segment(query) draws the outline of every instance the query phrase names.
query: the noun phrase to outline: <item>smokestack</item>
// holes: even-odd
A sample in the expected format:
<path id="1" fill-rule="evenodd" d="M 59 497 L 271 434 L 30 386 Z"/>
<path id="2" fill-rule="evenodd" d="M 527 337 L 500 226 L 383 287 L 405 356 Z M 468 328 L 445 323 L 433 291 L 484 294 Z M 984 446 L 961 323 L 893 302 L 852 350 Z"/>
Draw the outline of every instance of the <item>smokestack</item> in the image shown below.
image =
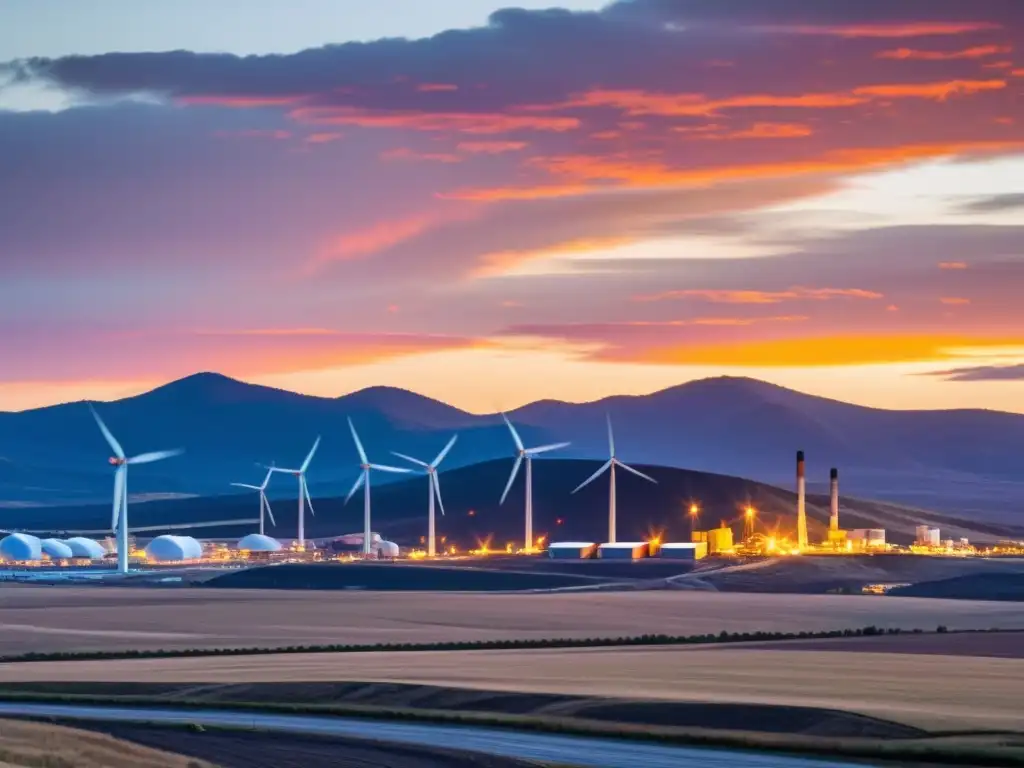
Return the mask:
<path id="1" fill-rule="evenodd" d="M 831 531 L 839 531 L 839 506 L 838 483 L 838 472 L 837 468 L 830 469 L 830 521 L 829 525 Z"/>
<path id="2" fill-rule="evenodd" d="M 801 450 L 797 452 L 797 528 L 798 548 L 802 550 L 806 549 L 808 542 L 805 497 L 805 462 L 804 451 Z"/>

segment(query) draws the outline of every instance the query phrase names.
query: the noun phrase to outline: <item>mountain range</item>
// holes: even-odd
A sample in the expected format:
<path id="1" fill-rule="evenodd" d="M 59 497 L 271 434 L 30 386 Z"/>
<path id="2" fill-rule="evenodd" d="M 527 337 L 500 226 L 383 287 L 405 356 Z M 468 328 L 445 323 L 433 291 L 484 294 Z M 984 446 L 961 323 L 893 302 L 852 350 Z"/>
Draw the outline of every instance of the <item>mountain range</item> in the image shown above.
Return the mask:
<path id="1" fill-rule="evenodd" d="M 551 458 L 597 459 L 607 457 L 606 413 L 614 422 L 618 452 L 628 464 L 682 468 L 737 476 L 792 488 L 795 450 L 806 451 L 809 489 L 825 490 L 830 466 L 839 467 L 844 494 L 924 506 L 981 520 L 1014 521 L 1024 512 L 1024 415 L 982 410 L 898 411 L 868 408 L 809 395 L 748 378 L 721 377 L 691 382 L 643 396 L 616 396 L 587 404 L 537 401 L 509 413 L 527 445 L 569 440 L 573 445 Z M 454 432 L 460 438 L 444 464 L 447 470 L 513 455 L 513 444 L 499 414 L 475 415 L 400 388 L 374 387 L 336 398 L 315 397 L 246 383 L 213 373 L 198 373 L 143 394 L 95 406 L 129 454 L 182 446 L 184 456 L 131 469 L 129 487 L 134 500 L 228 494 L 231 482 L 259 483 L 263 465 L 298 466 L 318 434 L 324 438 L 307 476 L 315 497 L 345 493 L 357 474 L 357 455 L 345 420 L 353 419 L 372 461 L 394 464 L 393 450 L 430 460 Z M 0 412 L 0 504 L 6 508 L 80 505 L 106 501 L 111 491 L 110 453 L 84 401 L 19 412 Z M 283 477 L 272 484 L 270 497 L 293 494 L 292 484 Z"/>

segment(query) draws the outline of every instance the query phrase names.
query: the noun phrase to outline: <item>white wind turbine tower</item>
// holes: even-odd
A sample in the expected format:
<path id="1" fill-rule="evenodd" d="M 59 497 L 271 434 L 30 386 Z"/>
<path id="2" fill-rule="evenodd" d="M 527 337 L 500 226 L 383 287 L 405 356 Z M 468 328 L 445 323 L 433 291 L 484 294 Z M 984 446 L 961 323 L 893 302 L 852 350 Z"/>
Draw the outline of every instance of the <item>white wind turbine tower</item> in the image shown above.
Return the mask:
<path id="1" fill-rule="evenodd" d="M 184 451 L 180 449 L 145 453 L 127 459 L 121 446 L 92 406 L 90 404 L 90 409 L 103 435 L 114 453 L 114 456 L 109 459 L 109 463 L 116 467 L 115 474 L 111 530 L 117 537 L 118 569 L 121 573 L 128 573 L 128 549 L 127 470 L 129 465 L 146 464 L 179 455 Z"/>
<path id="2" fill-rule="evenodd" d="M 527 449 L 522 442 L 516 430 L 505 414 L 501 414 L 511 433 L 517 449 L 517 457 L 499 504 L 503 503 L 516 477 L 520 466 L 525 459 L 526 466 L 525 475 L 525 542 L 524 547 L 526 551 L 532 551 L 534 547 L 532 527 L 532 458 L 539 454 L 566 447 L 571 444 L 567 442 L 546 445 Z"/>
<path id="3" fill-rule="evenodd" d="M 304 506 L 307 502 L 311 514 L 315 515 L 305 476 L 307 470 L 320 443 L 321 438 L 318 436 L 299 470 L 269 467 L 270 473 L 279 472 L 296 476 L 298 480 L 298 522 L 297 539 L 300 548 L 304 548 L 305 543 L 304 532 Z"/>
<path id="4" fill-rule="evenodd" d="M 610 471 L 609 522 L 608 543 L 616 543 L 616 491 L 615 468 L 619 467 L 653 483 L 658 483 L 653 478 L 627 465 L 616 458 L 613 433 L 610 416 L 606 416 L 608 431 L 610 459 L 587 479 L 571 492 L 574 494 L 593 481 L 606 471 Z"/>
<path id="5" fill-rule="evenodd" d="M 258 486 L 249 484 L 239 483 L 231 483 L 232 486 L 255 490 L 259 492 L 260 505 L 259 526 L 259 534 L 264 535 L 264 522 L 265 512 L 269 517 L 272 525 L 276 525 L 269 502 L 266 496 L 265 491 L 268 486 L 271 477 L 274 472 L 274 468 L 270 467 L 262 484 Z"/>
<path id="6" fill-rule="evenodd" d="M 428 519 L 428 557 L 436 556 L 435 543 L 435 496 L 443 516 L 444 510 L 436 468 L 446 456 L 457 440 L 457 435 L 454 435 L 434 460 L 429 464 L 418 459 L 396 452 L 392 452 L 393 455 L 423 467 L 428 477 L 429 514 Z"/>
<path id="7" fill-rule="evenodd" d="M 346 505 L 360 486 L 364 486 L 364 522 L 363 555 L 370 555 L 371 519 L 370 470 L 375 470 L 396 473 L 407 473 L 412 470 L 383 465 L 371 464 L 368 458 L 350 417 L 348 422 L 360 459 L 361 472 L 345 500 Z"/>

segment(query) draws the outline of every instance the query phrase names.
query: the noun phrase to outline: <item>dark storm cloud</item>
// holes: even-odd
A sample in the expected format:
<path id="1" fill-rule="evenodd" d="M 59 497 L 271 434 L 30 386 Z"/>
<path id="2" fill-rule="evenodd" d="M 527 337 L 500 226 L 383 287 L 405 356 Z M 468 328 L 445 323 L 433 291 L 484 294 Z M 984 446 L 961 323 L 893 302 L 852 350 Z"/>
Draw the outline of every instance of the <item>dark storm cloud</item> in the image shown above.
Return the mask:
<path id="1" fill-rule="evenodd" d="M 975 199 L 960 206 L 963 211 L 969 213 L 986 213 L 1010 211 L 1024 208 L 1024 193 L 1009 193 Z"/>
<path id="2" fill-rule="evenodd" d="M 1024 380 L 1024 364 L 1017 365 L 997 366 L 984 366 L 966 367 L 926 373 L 922 375 L 944 378 L 946 381 L 961 382 L 1000 381 L 1019 381 Z"/>

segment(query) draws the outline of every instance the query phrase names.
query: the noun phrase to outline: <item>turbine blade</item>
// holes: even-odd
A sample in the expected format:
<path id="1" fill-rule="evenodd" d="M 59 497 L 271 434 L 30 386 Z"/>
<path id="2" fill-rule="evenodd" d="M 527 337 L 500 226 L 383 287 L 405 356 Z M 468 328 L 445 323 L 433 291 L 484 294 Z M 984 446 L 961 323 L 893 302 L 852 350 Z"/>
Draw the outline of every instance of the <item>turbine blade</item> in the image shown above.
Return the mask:
<path id="1" fill-rule="evenodd" d="M 249 484 L 239 483 L 230 483 L 231 486 L 239 487 L 261 491 L 262 487 Z"/>
<path id="2" fill-rule="evenodd" d="M 458 436 L 456 433 L 450 440 L 444 448 L 438 455 L 432 463 L 432 467 L 437 467 L 443 460 L 454 445 Z"/>
<path id="3" fill-rule="evenodd" d="M 315 516 L 315 513 L 308 488 L 308 485 L 305 479 L 305 476 L 302 476 L 302 487 L 306 500 L 311 515 Z"/>
<path id="4" fill-rule="evenodd" d="M 114 490 L 111 531 L 116 532 L 120 515 L 126 480 L 126 470 L 124 465 L 120 465 L 115 472 Z"/>
<path id="5" fill-rule="evenodd" d="M 610 457 L 615 457 L 615 449 L 613 432 L 612 425 L 610 418 L 610 415 L 606 414 L 607 427 L 608 433 L 609 445 L 610 453 Z"/>
<path id="6" fill-rule="evenodd" d="M 527 449 L 526 453 L 530 455 L 534 455 L 551 451 L 569 446 L 572 443 L 566 442 L 561 443 L 551 444 L 534 448 Z"/>
<path id="7" fill-rule="evenodd" d="M 273 464 L 267 468 L 268 470 L 264 480 L 260 487 L 261 490 L 265 490 L 268 486 L 271 478 L 274 472 Z"/>
<path id="8" fill-rule="evenodd" d="M 386 465 L 370 464 L 371 469 L 393 473 L 408 473 L 412 471 L 407 468 L 400 468 L 388 466 Z"/>
<path id="9" fill-rule="evenodd" d="M 391 451 L 391 454 L 410 462 L 426 468 L 426 467 L 430 466 L 427 463 L 415 458 L 395 451 Z"/>
<path id="10" fill-rule="evenodd" d="M 653 483 L 657 484 L 657 481 L 653 478 L 625 464 L 620 461 L 616 460 L 616 465 L 623 469 L 649 481 Z"/>
<path id="11" fill-rule="evenodd" d="M 309 453 L 300 468 L 300 472 L 304 473 L 308 468 L 321 441 L 321 437 L 318 435 Z"/>
<path id="12" fill-rule="evenodd" d="M 348 423 L 362 464 L 366 464 L 369 463 L 365 451 L 350 417 L 348 419 Z"/>
<path id="13" fill-rule="evenodd" d="M 361 471 L 357 479 L 346 498 L 344 504 L 347 504 L 348 502 L 360 487 L 363 483 L 365 479 L 365 471 Z"/>
<path id="14" fill-rule="evenodd" d="M 151 452 L 138 455 L 127 460 L 127 464 L 134 465 L 150 463 L 180 455 L 184 453 L 184 449 L 176 449 L 174 450 Z"/>
<path id="15" fill-rule="evenodd" d="M 284 473 L 293 475 L 301 471 L 297 469 L 292 469 L 277 467 L 267 467 L 273 473 Z"/>
<path id="16" fill-rule="evenodd" d="M 524 447 L 519 435 L 512 424 L 504 413 L 501 413 L 502 417 L 510 430 L 516 446 L 518 450 L 523 451 Z"/>
<path id="17" fill-rule="evenodd" d="M 276 527 L 276 522 L 273 515 L 268 498 L 263 493 L 263 500 L 267 514 L 273 526 Z"/>
<path id="18" fill-rule="evenodd" d="M 523 459 L 523 455 L 519 454 L 517 457 L 503 493 L 498 505 L 502 505 L 516 477 L 518 471 Z"/>
<path id="19" fill-rule="evenodd" d="M 436 472 L 431 472 L 430 476 L 432 487 L 435 494 L 442 515 L 444 516 L 445 512 L 440 490 L 438 477 Z"/>
<path id="20" fill-rule="evenodd" d="M 596 471 L 587 479 L 574 489 L 571 493 L 575 493 L 596 479 L 613 465 L 613 461 L 609 460 Z"/>
<path id="21" fill-rule="evenodd" d="M 124 459 L 125 455 L 123 449 L 91 404 L 90 409 L 101 431 L 117 458 Z"/>

